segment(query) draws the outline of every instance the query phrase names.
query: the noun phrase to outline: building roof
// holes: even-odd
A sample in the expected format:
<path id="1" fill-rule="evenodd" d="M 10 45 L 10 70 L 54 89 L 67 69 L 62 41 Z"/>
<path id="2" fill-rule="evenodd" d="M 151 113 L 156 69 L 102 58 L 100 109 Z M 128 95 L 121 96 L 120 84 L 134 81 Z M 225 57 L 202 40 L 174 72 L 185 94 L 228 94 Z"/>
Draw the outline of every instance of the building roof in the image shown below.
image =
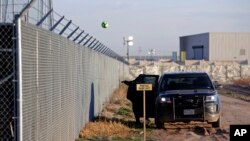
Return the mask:
<path id="1" fill-rule="evenodd" d="M 180 36 L 180 38 L 192 36 L 198 36 L 208 34 L 249 34 L 250 36 L 250 32 L 203 32 L 205 33 L 200 33 L 189 35 Z"/>

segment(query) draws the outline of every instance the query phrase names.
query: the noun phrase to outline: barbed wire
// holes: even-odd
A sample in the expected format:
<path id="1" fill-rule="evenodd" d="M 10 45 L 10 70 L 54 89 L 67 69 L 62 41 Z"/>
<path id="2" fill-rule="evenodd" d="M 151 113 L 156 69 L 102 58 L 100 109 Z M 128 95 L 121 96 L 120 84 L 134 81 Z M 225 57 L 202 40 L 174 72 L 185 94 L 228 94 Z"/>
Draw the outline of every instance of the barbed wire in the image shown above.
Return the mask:
<path id="1" fill-rule="evenodd" d="M 26 22 L 31 24 L 36 25 L 45 29 L 53 32 L 71 40 L 80 45 L 89 47 L 99 52 L 119 60 L 123 62 L 125 62 L 124 58 L 119 55 L 112 50 L 107 47 L 98 40 L 84 30 L 80 28 L 77 24 L 73 23 L 73 21 L 58 13 L 52 8 L 53 6 L 48 4 L 45 0 L 39 0 L 35 2 L 35 3 L 28 11 L 25 15 L 23 19 Z M 14 22 L 14 17 L 22 11 L 24 7 L 29 4 L 27 0 L 23 0 L 19 1 L 15 0 L 11 0 L 13 1 L 9 3 L 0 3 L 1 5 L 1 9 L 2 15 L 4 11 L 5 17 L 0 16 L 0 22 L 9 23 Z M 7 7 L 7 9 L 3 9 L 3 7 Z M 5 21 L 2 20 L 4 19 Z"/>

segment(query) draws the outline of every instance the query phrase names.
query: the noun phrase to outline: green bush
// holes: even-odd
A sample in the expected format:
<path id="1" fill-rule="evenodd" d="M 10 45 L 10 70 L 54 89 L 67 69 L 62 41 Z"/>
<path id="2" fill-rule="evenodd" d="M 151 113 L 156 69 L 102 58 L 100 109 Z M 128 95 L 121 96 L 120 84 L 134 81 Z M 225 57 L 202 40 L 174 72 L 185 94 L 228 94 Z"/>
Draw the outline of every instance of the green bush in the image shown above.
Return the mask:
<path id="1" fill-rule="evenodd" d="M 131 109 L 124 107 L 122 107 L 118 109 L 116 113 L 118 115 L 128 116 L 132 111 Z"/>

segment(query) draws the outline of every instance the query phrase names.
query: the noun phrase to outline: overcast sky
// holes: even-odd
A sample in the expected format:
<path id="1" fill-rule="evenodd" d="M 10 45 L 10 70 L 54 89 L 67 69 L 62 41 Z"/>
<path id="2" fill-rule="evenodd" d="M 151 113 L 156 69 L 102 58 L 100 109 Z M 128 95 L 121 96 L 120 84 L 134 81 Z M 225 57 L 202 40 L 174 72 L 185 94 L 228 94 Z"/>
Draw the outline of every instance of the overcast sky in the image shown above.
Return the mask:
<path id="1" fill-rule="evenodd" d="M 148 49 L 156 49 L 156 53 L 162 55 L 171 55 L 173 51 L 179 51 L 179 36 L 189 35 L 207 32 L 250 32 L 250 0 L 53 0 L 54 10 L 72 20 L 73 22 L 92 35 L 107 46 L 122 56 L 126 56 L 126 48 L 123 44 L 123 37 L 126 37 L 130 35 L 134 36 L 134 46 L 130 47 L 130 55 L 138 55 L 138 49 L 141 48 L 141 55 L 147 55 Z M 106 29 L 102 29 L 100 25 L 102 21 L 108 21 L 110 27 Z"/>

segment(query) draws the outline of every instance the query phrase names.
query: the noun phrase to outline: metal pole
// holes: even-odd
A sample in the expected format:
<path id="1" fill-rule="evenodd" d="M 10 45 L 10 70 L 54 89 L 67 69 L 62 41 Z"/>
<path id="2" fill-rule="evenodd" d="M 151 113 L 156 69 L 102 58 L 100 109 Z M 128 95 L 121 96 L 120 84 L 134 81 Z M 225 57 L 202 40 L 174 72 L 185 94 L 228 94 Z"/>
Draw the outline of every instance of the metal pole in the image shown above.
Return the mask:
<path id="1" fill-rule="evenodd" d="M 49 24 L 48 22 L 49 26 L 49 30 L 52 26 L 53 24 L 53 11 L 49 16 L 49 22 L 48 20 Z M 48 0 L 48 4 L 49 8 L 48 6 L 49 10 L 48 11 L 52 9 L 53 9 L 52 0 Z"/>
<path id="2" fill-rule="evenodd" d="M 13 20 L 14 22 L 15 14 L 15 5 L 14 0 L 12 0 L 12 4 L 13 14 L 12 18 L 13 16 Z"/>
<path id="3" fill-rule="evenodd" d="M 144 136 L 144 141 L 146 141 L 146 103 L 145 105 L 146 101 L 146 97 L 145 90 L 143 92 L 143 116 L 144 120 L 143 118 L 144 123 L 143 128 L 144 126 L 144 132 L 143 130 Z"/>
<path id="4" fill-rule="evenodd" d="M 2 5 L 2 0 L 0 0 L 0 22 L 4 22 L 2 20 L 2 12 L 3 14 Z"/>
<path id="5" fill-rule="evenodd" d="M 5 23 L 7 19 L 7 15 L 8 13 L 7 14 L 9 3 L 8 5 L 8 0 L 4 1 L 1 0 L 0 6 L 1 5 L 0 11 L 1 15 L 1 19 L 0 17 L 1 22 Z"/>
<path id="6" fill-rule="evenodd" d="M 40 5 L 38 6 L 40 6 L 40 10 L 38 12 L 39 18 L 40 20 L 43 16 L 44 10 L 44 1 L 42 0 L 38 0 L 40 1 Z"/>
<path id="7" fill-rule="evenodd" d="M 20 13 L 20 17 L 21 17 L 27 13 L 28 11 L 29 13 L 29 9 L 35 4 L 36 0 L 32 0 L 31 2 L 24 7 Z"/>
<path id="8" fill-rule="evenodd" d="M 18 126 L 17 133 L 18 131 L 17 136 L 18 134 L 17 140 L 19 141 L 23 141 L 23 132 L 22 128 L 23 124 L 23 116 L 22 105 L 23 107 L 22 100 L 23 95 L 22 88 L 22 55 L 21 38 L 21 19 L 19 16 L 17 19 L 17 44 L 18 64 L 17 63 L 18 67 L 18 86 L 17 90 L 18 88 L 17 101 L 18 107 L 17 111 L 18 119 Z"/>
<path id="9" fill-rule="evenodd" d="M 126 40 L 127 48 L 127 60 L 129 64 L 129 46 L 127 41 Z"/>
<path id="10" fill-rule="evenodd" d="M 140 66 L 141 58 L 141 51 L 142 51 L 140 46 L 138 51 L 139 55 L 139 64 Z"/>
<path id="11" fill-rule="evenodd" d="M 123 41 L 125 41 L 123 43 L 125 47 L 127 44 L 127 61 L 129 65 L 129 47 L 128 43 L 129 41 L 125 39 L 127 38 L 123 37 Z"/>

